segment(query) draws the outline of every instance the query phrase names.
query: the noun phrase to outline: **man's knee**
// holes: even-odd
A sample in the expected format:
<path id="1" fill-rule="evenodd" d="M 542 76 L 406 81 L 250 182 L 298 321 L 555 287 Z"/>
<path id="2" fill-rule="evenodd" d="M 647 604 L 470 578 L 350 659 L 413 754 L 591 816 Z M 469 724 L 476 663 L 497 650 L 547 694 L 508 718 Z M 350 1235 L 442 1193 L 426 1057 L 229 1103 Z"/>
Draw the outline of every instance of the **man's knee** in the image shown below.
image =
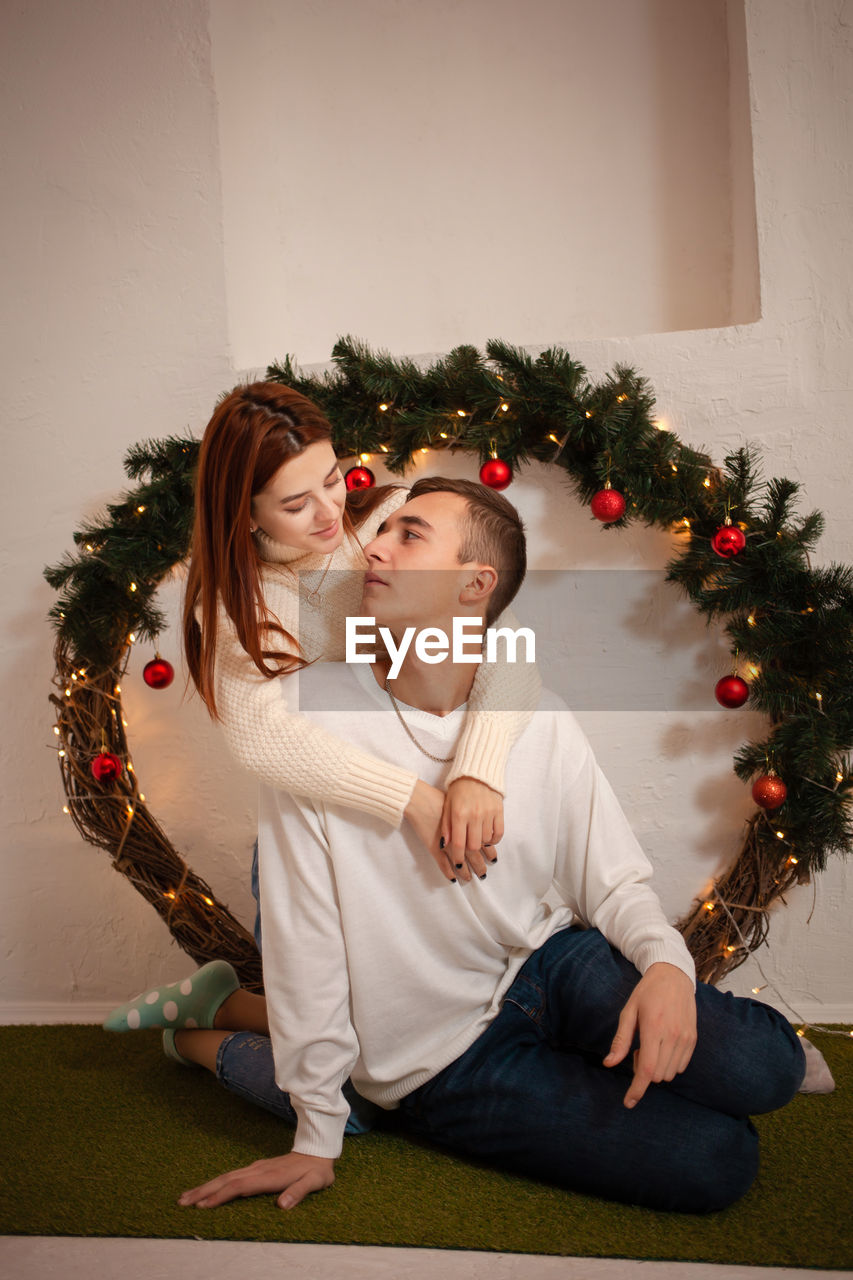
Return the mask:
<path id="1" fill-rule="evenodd" d="M 774 1016 L 774 1029 L 768 1034 L 765 1054 L 760 1072 L 755 1073 L 752 1083 L 753 1100 L 750 1109 L 750 1114 L 761 1114 L 779 1109 L 789 1103 L 801 1086 L 806 1070 L 805 1055 L 799 1037 L 785 1018 L 774 1010 L 769 1010 Z"/>
<path id="2" fill-rule="evenodd" d="M 758 1172 L 759 1160 L 758 1136 L 751 1123 L 727 1118 L 723 1124 L 719 1116 L 702 1131 L 692 1133 L 686 1157 L 679 1168 L 672 1170 L 670 1201 L 661 1207 L 689 1213 L 708 1213 L 721 1210 L 736 1202 L 749 1190 Z"/>

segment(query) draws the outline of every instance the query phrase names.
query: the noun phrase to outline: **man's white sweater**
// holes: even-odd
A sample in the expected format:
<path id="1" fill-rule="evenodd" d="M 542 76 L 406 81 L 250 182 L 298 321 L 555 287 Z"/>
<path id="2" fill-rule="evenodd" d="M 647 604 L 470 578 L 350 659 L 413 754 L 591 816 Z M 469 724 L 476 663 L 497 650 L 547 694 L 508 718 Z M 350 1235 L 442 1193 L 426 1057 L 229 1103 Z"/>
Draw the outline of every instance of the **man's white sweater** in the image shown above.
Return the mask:
<path id="1" fill-rule="evenodd" d="M 390 829 L 378 816 L 295 797 L 262 786 L 260 813 L 260 867 L 265 983 L 278 1086 L 289 1092 L 299 1120 L 293 1150 L 333 1158 L 339 1155 L 348 1108 L 340 1089 L 349 1075 L 362 1095 L 388 1109 L 461 1055 L 495 1018 L 504 994 L 528 956 L 557 931 L 577 922 L 594 926 L 642 973 L 657 960 L 675 964 L 694 980 L 695 968 L 681 936 L 670 926 L 649 883 L 651 869 L 574 716 L 556 695 L 544 692 L 538 709 L 511 751 L 506 773 L 505 830 L 497 864 L 483 881 L 449 884 L 412 832 Z M 370 667 L 330 664 L 299 673 L 302 714 L 376 755 L 419 773 L 439 787 L 452 765 L 434 763 L 419 752 L 404 731 Z M 422 747 L 437 757 L 452 754 L 464 719 L 464 705 L 442 718 L 399 704 L 405 720 Z"/>

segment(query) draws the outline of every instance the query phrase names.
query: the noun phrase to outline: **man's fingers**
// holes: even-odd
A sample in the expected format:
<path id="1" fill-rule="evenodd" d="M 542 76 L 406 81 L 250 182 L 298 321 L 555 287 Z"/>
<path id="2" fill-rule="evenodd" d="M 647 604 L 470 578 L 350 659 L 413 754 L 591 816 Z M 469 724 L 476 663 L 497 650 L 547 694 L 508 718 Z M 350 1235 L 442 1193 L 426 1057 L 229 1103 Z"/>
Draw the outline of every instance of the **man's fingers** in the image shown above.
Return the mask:
<path id="1" fill-rule="evenodd" d="M 612 1067 L 623 1061 L 632 1045 L 636 1024 L 636 1012 L 633 1004 L 630 999 L 623 1009 L 618 1022 L 616 1031 L 609 1052 L 603 1061 L 605 1066 Z"/>
<path id="2" fill-rule="evenodd" d="M 217 1207 L 236 1198 L 241 1198 L 277 1189 L 269 1173 L 250 1166 L 244 1169 L 230 1172 L 213 1179 L 199 1187 L 184 1193 L 179 1200 L 182 1206 Z"/>
<path id="3" fill-rule="evenodd" d="M 308 1195 L 325 1189 L 335 1181 L 333 1175 L 330 1180 L 316 1173 L 309 1173 L 298 1179 L 282 1193 L 277 1202 L 279 1207 L 283 1209 L 289 1209 L 295 1207 L 305 1199 Z"/>
<path id="4" fill-rule="evenodd" d="M 278 1203 L 283 1207 L 294 1207 L 309 1193 L 330 1186 L 334 1181 L 333 1161 L 291 1153 L 287 1156 L 259 1161 L 250 1166 L 224 1174 L 190 1191 L 183 1193 L 179 1199 L 179 1205 L 213 1209 L 233 1199 L 268 1193 L 279 1194 Z"/>

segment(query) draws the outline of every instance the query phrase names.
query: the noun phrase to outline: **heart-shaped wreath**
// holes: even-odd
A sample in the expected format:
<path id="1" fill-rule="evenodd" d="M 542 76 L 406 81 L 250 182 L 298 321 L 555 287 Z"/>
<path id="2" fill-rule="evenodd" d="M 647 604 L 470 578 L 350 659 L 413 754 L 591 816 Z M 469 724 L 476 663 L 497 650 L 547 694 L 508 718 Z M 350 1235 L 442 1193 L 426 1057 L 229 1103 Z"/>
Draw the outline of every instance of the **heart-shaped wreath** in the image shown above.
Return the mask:
<path id="1" fill-rule="evenodd" d="M 292 385 L 322 406 L 332 424 L 337 455 L 358 459 L 349 481 L 352 488 L 373 482 L 367 464 L 375 452 L 394 473 L 404 473 L 418 449 L 460 449 L 479 455 L 483 482 L 505 488 L 515 468 L 531 458 L 563 469 L 580 499 L 609 530 L 636 520 L 684 535 L 666 573 L 709 620 L 722 620 L 734 654 L 733 672 L 718 682 L 715 696 L 724 707 L 749 703 L 769 718 L 767 737 L 739 748 L 733 766 L 759 806 L 746 825 L 742 848 L 710 892 L 699 897 L 679 925 L 695 958 L 700 979 L 716 982 L 766 940 L 769 908 L 791 887 L 823 869 L 829 855 L 849 853 L 853 836 L 849 801 L 853 784 L 853 571 L 841 565 L 812 569 L 808 556 L 824 526 L 820 512 L 796 519 L 793 502 L 799 486 L 787 479 L 759 480 L 755 452 L 742 447 L 716 467 L 708 455 L 688 447 L 652 417 L 654 400 L 646 380 L 621 365 L 598 384 L 561 348 L 533 357 L 498 340 L 487 343 L 486 354 L 464 345 L 425 369 L 342 338 L 333 350 L 335 372 L 304 377 L 289 359 L 268 369 L 268 378 Z M 70 816 L 85 839 L 108 850 L 114 864 L 156 908 L 180 946 L 198 962 L 221 957 L 233 963 L 246 987 L 261 990 L 261 963 L 252 937 L 185 863 L 148 809 L 134 770 L 125 732 L 120 683 L 133 642 L 157 637 L 164 620 L 154 601 L 159 583 L 189 553 L 198 440 L 173 438 L 134 445 L 125 461 L 126 474 L 140 484 L 74 536 L 78 551 L 44 573 L 60 596 L 50 613 L 57 632 L 55 694 L 57 748 Z M 170 666 L 157 656 L 145 676 L 154 687 L 170 680 Z"/>

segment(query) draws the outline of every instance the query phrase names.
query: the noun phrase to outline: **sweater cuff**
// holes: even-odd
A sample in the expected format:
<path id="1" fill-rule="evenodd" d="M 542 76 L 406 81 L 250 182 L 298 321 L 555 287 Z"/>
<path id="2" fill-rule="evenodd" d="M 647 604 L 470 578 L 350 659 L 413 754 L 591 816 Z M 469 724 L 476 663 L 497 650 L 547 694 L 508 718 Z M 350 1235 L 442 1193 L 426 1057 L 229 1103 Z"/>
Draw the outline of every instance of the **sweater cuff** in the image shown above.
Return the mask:
<path id="1" fill-rule="evenodd" d="M 516 713 L 477 711 L 469 713 L 452 767 L 444 783 L 445 788 L 458 778 L 470 777 L 484 783 L 501 795 L 505 795 L 505 769 L 510 748 L 513 740 L 508 727 Z"/>
<path id="2" fill-rule="evenodd" d="M 333 1115 L 296 1106 L 297 1116 L 297 1127 L 292 1152 L 331 1159 L 337 1159 L 341 1154 L 347 1114 Z"/>
<path id="3" fill-rule="evenodd" d="M 366 754 L 359 753 L 347 761 L 348 769 L 346 774 L 339 776 L 332 801 L 375 816 L 387 822 L 394 828 L 399 827 L 418 778 L 417 774 L 387 762 L 381 762 Z"/>
<path id="4" fill-rule="evenodd" d="M 643 975 L 653 963 L 664 962 L 679 968 L 692 981 L 695 991 L 696 983 L 696 975 L 695 964 L 686 946 L 681 939 L 680 935 L 676 934 L 676 938 L 671 941 L 665 940 L 649 942 L 643 945 L 633 959 L 635 966 Z"/>

